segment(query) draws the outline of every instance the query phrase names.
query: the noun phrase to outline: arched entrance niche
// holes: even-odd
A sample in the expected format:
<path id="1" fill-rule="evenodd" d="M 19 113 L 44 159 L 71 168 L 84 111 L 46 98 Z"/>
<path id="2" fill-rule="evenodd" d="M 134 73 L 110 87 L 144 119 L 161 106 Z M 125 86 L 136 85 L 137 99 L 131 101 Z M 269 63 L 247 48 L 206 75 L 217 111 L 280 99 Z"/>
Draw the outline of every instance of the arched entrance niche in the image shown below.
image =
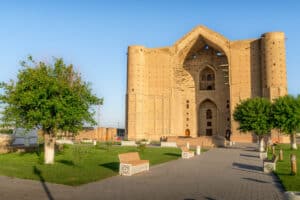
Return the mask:
<path id="1" fill-rule="evenodd" d="M 229 73 L 230 54 L 228 46 L 229 43 L 227 39 L 220 35 L 211 31 L 204 27 L 199 27 L 175 44 L 176 52 L 178 56 L 178 65 L 182 66 L 183 70 L 192 76 L 188 80 L 194 81 L 194 86 L 184 84 L 182 90 L 184 92 L 184 96 L 194 100 L 196 107 L 188 111 L 190 117 L 185 117 L 188 118 L 194 117 L 195 123 L 187 124 L 189 123 L 183 124 L 188 128 L 195 130 L 196 134 L 191 134 L 196 136 L 215 135 L 225 136 L 226 130 L 231 126 L 230 115 L 230 96 Z M 187 79 L 180 74 L 178 76 L 178 80 L 187 80 Z"/>
<path id="2" fill-rule="evenodd" d="M 198 136 L 211 136 L 216 135 L 217 131 L 217 126 L 218 116 L 217 109 L 218 111 L 216 104 L 212 101 L 208 99 L 206 99 L 199 105 L 198 112 Z"/>

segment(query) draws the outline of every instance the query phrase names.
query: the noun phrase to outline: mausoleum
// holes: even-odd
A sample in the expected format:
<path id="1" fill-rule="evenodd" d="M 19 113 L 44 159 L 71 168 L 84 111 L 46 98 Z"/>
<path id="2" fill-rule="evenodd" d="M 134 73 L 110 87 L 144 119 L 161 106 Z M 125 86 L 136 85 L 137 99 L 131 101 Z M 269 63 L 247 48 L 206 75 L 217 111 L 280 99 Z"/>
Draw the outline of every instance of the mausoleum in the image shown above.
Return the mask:
<path id="1" fill-rule="evenodd" d="M 163 136 L 169 137 L 174 136 L 188 136 L 192 137 L 209 136 L 223 136 L 230 132 L 232 140 L 248 142 L 254 141 L 252 134 L 242 134 L 237 129 L 238 125 L 233 119 L 232 114 L 235 107 L 241 100 L 254 97 L 264 97 L 271 100 L 277 97 L 287 94 L 286 59 L 285 50 L 285 36 L 283 32 L 270 32 L 262 34 L 259 38 L 232 41 L 218 33 L 211 30 L 204 26 L 198 26 L 179 40 L 172 46 L 157 48 L 147 48 L 143 46 L 128 46 L 126 110 L 126 131 L 128 138 L 136 140 L 143 139 L 157 140 Z M 274 132 L 274 137 L 280 137 Z"/>

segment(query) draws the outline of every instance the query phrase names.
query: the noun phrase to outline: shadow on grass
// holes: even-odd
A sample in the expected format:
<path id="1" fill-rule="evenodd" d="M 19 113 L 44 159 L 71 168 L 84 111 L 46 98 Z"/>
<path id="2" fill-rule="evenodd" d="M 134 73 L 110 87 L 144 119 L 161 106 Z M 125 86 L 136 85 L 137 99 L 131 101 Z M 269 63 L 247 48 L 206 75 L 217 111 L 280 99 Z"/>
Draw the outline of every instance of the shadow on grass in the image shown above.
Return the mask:
<path id="1" fill-rule="evenodd" d="M 75 166 L 74 162 L 70 160 L 61 160 L 57 161 L 57 162 L 70 166 Z"/>
<path id="2" fill-rule="evenodd" d="M 39 178 L 43 188 L 45 192 L 46 193 L 49 200 L 54 200 L 54 199 L 50 191 L 45 182 L 45 180 L 43 176 L 42 177 L 42 173 L 35 165 L 33 168 L 34 175 L 35 173 Z"/>
<path id="3" fill-rule="evenodd" d="M 280 189 L 280 191 L 284 192 L 288 190 L 287 189 L 285 185 L 283 184 L 282 180 L 281 180 L 279 175 L 292 176 L 289 174 L 283 174 L 275 172 L 273 173 L 275 174 L 271 174 L 272 177 L 275 183 L 275 186 Z"/>
<path id="4" fill-rule="evenodd" d="M 164 153 L 164 155 L 166 155 L 176 157 L 181 157 L 181 154 L 177 153 Z"/>
<path id="5" fill-rule="evenodd" d="M 115 172 L 119 172 L 119 163 L 117 162 L 111 162 L 109 163 L 100 164 L 98 165 L 109 169 L 110 169 Z"/>

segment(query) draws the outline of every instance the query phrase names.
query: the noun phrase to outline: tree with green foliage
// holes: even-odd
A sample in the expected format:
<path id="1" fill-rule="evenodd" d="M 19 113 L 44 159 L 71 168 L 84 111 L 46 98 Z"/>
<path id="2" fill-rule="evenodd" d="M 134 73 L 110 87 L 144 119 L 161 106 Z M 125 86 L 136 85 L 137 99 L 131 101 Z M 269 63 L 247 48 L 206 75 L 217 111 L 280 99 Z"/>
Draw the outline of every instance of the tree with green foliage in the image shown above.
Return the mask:
<path id="1" fill-rule="evenodd" d="M 299 96 L 296 98 L 290 95 L 280 97 L 276 99 L 275 100 L 272 107 L 272 119 L 274 123 L 274 127 L 285 133 L 290 135 L 291 139 L 291 148 L 293 149 L 297 149 L 296 138 L 296 130 L 299 129 L 300 125 L 300 98 Z"/>
<path id="2" fill-rule="evenodd" d="M 43 62 L 35 62 L 30 55 L 27 61 L 21 62 L 22 68 L 18 71 L 17 80 L 6 83 L 1 83 L 0 87 L 4 91 L 0 96 L 0 101 L 4 106 L 2 117 L 2 122 L 18 127 L 22 127 L 28 129 L 37 128 L 43 131 L 44 137 L 45 163 L 50 164 L 54 163 L 55 137 L 58 132 L 70 132 L 75 134 L 82 129 L 85 124 L 95 125 L 94 114 L 91 110 L 91 106 L 96 105 L 102 105 L 103 99 L 96 97 L 91 91 L 90 84 L 83 81 L 80 74 L 74 70 L 73 65 L 66 65 L 62 59 L 54 59 L 54 63 L 50 64 Z"/>
<path id="3" fill-rule="evenodd" d="M 235 121 L 239 122 L 239 128 L 238 128 L 241 132 L 245 132 L 252 131 L 258 136 L 260 145 L 259 147 L 259 151 L 264 151 L 264 144 L 263 139 L 265 135 L 269 134 L 272 128 L 271 115 L 271 107 L 272 105 L 270 101 L 264 98 L 251 98 L 253 99 L 249 99 L 241 101 L 236 107 L 234 111 L 233 116 Z"/>

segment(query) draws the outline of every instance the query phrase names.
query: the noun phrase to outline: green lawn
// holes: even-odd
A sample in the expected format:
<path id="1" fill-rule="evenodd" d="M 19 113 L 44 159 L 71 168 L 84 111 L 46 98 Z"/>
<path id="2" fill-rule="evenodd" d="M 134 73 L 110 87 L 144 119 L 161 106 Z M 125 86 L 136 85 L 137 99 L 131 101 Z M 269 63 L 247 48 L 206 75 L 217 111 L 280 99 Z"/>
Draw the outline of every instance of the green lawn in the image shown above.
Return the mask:
<path id="1" fill-rule="evenodd" d="M 281 144 L 276 146 L 276 154 L 279 155 L 279 149 L 282 148 L 284 155 L 284 159 L 283 161 L 279 161 L 277 162 L 275 174 L 278 176 L 286 191 L 300 191 L 300 149 L 296 150 L 291 150 L 289 144 Z M 290 161 L 290 154 L 292 153 L 296 154 L 297 158 L 297 175 L 293 176 L 290 174 L 291 170 Z"/>
<path id="2" fill-rule="evenodd" d="M 90 145 L 71 145 L 65 146 L 63 151 L 56 154 L 55 159 L 55 164 L 51 165 L 43 165 L 43 152 L 40 156 L 38 153 L 13 153 L 0 155 L 0 175 L 2 175 L 27 179 L 31 179 L 69 185 L 78 185 L 110 177 L 118 174 L 119 163 L 118 162 L 118 154 L 127 152 L 138 151 L 137 147 L 106 146 L 102 144 L 95 147 Z M 150 160 L 150 165 L 154 165 L 172 160 L 177 159 L 181 156 L 181 151 L 177 148 L 166 148 L 146 147 L 140 154 L 141 159 L 145 159 Z"/>

